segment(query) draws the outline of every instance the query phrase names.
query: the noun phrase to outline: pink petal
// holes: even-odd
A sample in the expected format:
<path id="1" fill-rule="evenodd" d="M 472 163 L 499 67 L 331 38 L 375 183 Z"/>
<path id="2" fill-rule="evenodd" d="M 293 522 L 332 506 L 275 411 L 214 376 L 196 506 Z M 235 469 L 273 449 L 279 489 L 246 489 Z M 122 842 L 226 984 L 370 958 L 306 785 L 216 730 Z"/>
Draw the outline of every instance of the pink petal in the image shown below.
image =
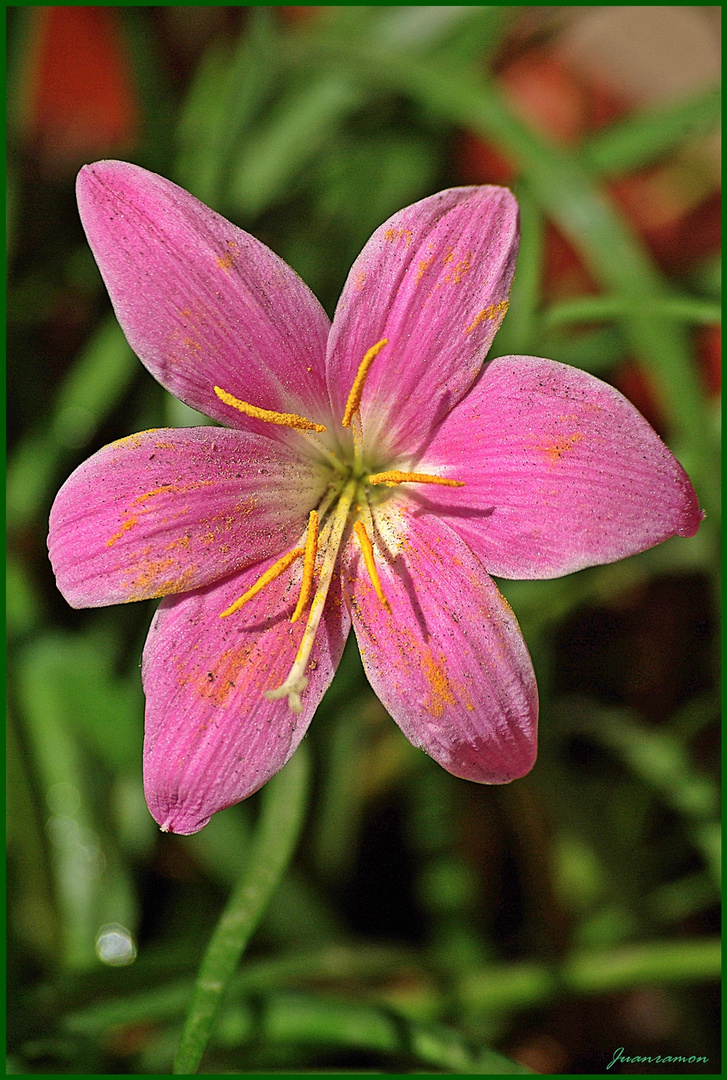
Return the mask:
<path id="1" fill-rule="evenodd" d="M 379 539 L 374 552 L 383 590 L 392 610 L 389 614 L 376 596 L 353 540 L 346 550 L 348 577 L 353 577 L 351 614 L 365 670 L 375 692 L 409 740 L 456 776 L 483 783 L 503 783 L 522 776 L 532 767 L 536 756 L 537 690 L 532 665 L 515 616 L 484 569 L 448 525 L 431 516 L 409 517 L 406 501 L 400 500 L 398 552 L 392 557 Z M 391 526 L 386 531 L 391 544 Z"/>
<path id="2" fill-rule="evenodd" d="M 423 512 L 442 513 L 492 574 L 508 578 L 532 579 L 557 577 L 591 565 L 612 562 L 649 548 L 675 535 L 692 536 L 703 519 L 693 487 L 683 469 L 648 423 L 625 398 L 612 387 L 578 369 L 544 359 L 512 355 L 491 361 L 473 389 L 443 422 L 416 468 L 463 481 L 465 488 L 430 487 L 416 495 Z"/>
<path id="3" fill-rule="evenodd" d="M 293 271 L 269 249 L 168 180 L 132 164 L 116 161 L 104 161 L 82 168 L 76 184 L 79 209 L 87 237 L 130 345 L 159 382 L 189 405 L 228 425 L 263 431 L 259 421 L 249 421 L 216 398 L 215 384 L 239 399 L 265 409 L 302 414 L 316 421 L 330 416 L 323 367 L 329 320 L 315 297 Z M 287 429 L 268 426 L 271 437 L 288 437 Z"/>
<path id="4" fill-rule="evenodd" d="M 313 466 L 303 462 L 281 443 L 242 431 L 205 427 L 186 429 L 158 429 L 134 435 L 103 448 L 74 472 L 58 493 L 50 515 L 49 552 L 60 590 L 73 607 L 113 604 L 194 589 L 295 544 L 305 530 L 308 514 L 326 486 Z"/>
<path id="5" fill-rule="evenodd" d="M 287 676 L 305 628 L 305 618 L 290 624 L 302 577 L 299 561 L 234 614 L 221 619 L 218 615 L 246 591 L 271 563 L 270 559 L 231 578 L 189 595 L 162 601 L 151 627 L 144 652 L 142 675 L 147 702 L 144 754 L 145 792 L 150 811 L 162 829 L 184 834 L 196 832 L 208 822 L 212 814 L 248 797 L 283 767 L 299 744 L 339 662 L 350 623 L 337 583 L 333 586 L 311 657 L 309 685 L 302 695 L 303 713 L 292 714 L 285 699 L 272 702 L 264 698 L 264 691 L 278 687 Z"/>
<path id="6" fill-rule="evenodd" d="M 375 232 L 352 267 L 335 314 L 327 356 L 327 379 L 335 413 L 342 413 L 361 360 L 369 349 L 381 339 L 389 339 L 371 366 L 363 397 L 361 412 L 366 440 L 395 454 L 415 451 L 424 443 L 431 429 L 466 392 L 478 372 L 505 313 L 519 243 L 517 203 L 509 190 L 495 187 L 454 188 L 425 199 L 395 214 Z"/>

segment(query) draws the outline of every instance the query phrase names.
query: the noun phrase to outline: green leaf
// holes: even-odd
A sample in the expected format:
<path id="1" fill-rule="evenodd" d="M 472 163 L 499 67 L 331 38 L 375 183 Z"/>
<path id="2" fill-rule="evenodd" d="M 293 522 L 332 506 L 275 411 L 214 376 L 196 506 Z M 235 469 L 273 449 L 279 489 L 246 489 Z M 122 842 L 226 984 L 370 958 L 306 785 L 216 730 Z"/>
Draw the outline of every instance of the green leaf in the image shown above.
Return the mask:
<path id="1" fill-rule="evenodd" d="M 358 943 L 292 953 L 268 959 L 250 960 L 230 981 L 228 1000 L 238 1001 L 252 994 L 269 993 L 284 987 L 317 983 L 379 980 L 389 978 L 393 973 L 417 970 L 416 959 L 409 950 Z M 90 1003 L 67 1014 L 63 1021 L 63 1027 L 70 1032 L 91 1037 L 100 1036 L 119 1025 L 132 1025 L 142 1021 L 157 1022 L 182 1016 L 189 1006 L 194 987 L 191 979 L 172 981 L 166 976 L 163 985 L 153 989 L 131 990 L 108 1000 L 98 1000 L 94 994 Z M 157 978 L 165 972 L 154 972 Z"/>
<path id="2" fill-rule="evenodd" d="M 67 692 L 76 679 L 83 683 L 83 649 L 77 654 L 67 639 L 47 637 L 26 647 L 18 661 L 18 694 L 38 788 L 46 810 L 46 836 L 58 910 L 60 939 L 57 955 L 63 966 L 72 971 L 86 971 L 98 964 L 95 949 L 97 931 L 105 924 L 114 923 L 133 929 L 137 918 L 136 903 L 131 882 L 100 808 L 105 795 L 96 770 L 92 767 L 72 724 L 76 709 L 87 710 L 91 702 L 81 694 L 75 703 Z"/>
<path id="3" fill-rule="evenodd" d="M 389 1054 L 456 1073 L 509 1075 L 514 1074 L 530 1074 L 531 1070 L 486 1047 L 469 1041 L 453 1030 L 440 1025 L 419 1023 L 391 1008 L 318 996 L 288 993 L 282 993 L 266 999 L 259 1020 L 262 1038 L 275 1042 L 290 1042 L 318 1046 L 341 1046 Z"/>
<path id="4" fill-rule="evenodd" d="M 323 147 L 334 139 L 341 121 L 361 104 L 364 96 L 348 76 L 325 73 L 302 85 L 292 84 L 264 126 L 250 134 L 240 155 L 240 162 L 231 174 L 227 197 L 239 212 L 246 215 L 255 215 L 289 194 L 291 186 L 312 163 Z"/>
<path id="5" fill-rule="evenodd" d="M 273 92 L 279 73 L 278 39 L 274 19 L 268 8 L 251 8 L 249 25 L 234 50 L 222 45 L 209 47 L 203 54 L 178 122 L 177 141 L 179 148 L 175 169 L 179 181 L 199 198 L 212 205 L 224 200 L 228 173 L 240 151 L 240 141 Z"/>
<path id="6" fill-rule="evenodd" d="M 620 296 L 592 296 L 565 301 L 553 305 L 543 313 L 543 323 L 547 330 L 576 323 L 623 319 L 632 316 L 646 316 L 653 319 L 660 319 L 707 325 L 721 324 L 721 307 L 718 303 L 694 297 L 680 296 L 661 300 L 653 299 L 643 302 L 638 299 Z"/>
<path id="7" fill-rule="evenodd" d="M 537 1005 L 556 998 L 613 993 L 657 982 L 676 985 L 718 979 L 721 968 L 721 944 L 718 938 L 693 938 L 679 941 L 661 940 L 598 950 L 578 950 L 558 965 L 550 966 L 532 963 L 497 964 L 478 972 L 469 973 L 461 980 L 458 991 L 461 1000 L 472 1008 L 483 1012 L 500 1011 Z"/>
<path id="8" fill-rule="evenodd" d="M 721 880 L 721 869 L 718 820 L 719 798 L 714 780 L 696 769 L 685 746 L 667 730 L 651 728 L 618 711 L 601 707 L 590 701 L 584 701 L 579 709 L 571 713 L 569 722 L 577 729 L 587 731 L 590 736 L 616 753 L 646 787 L 656 792 L 677 813 L 686 819 L 694 845 L 700 850 L 717 886 Z"/>
<path id="9" fill-rule="evenodd" d="M 645 166 L 677 147 L 687 139 L 707 135 L 717 130 L 721 116 L 721 95 L 718 87 L 711 87 L 694 97 L 637 115 L 612 125 L 604 131 L 592 136 L 581 149 L 585 162 L 596 171 L 607 176 L 617 176 Z"/>
<path id="10" fill-rule="evenodd" d="M 557 361 L 577 367 L 594 374 L 603 376 L 628 357 L 628 348 L 625 336 L 617 325 L 577 332 L 572 330 L 568 333 L 548 332 L 543 329 L 534 351 Z"/>
<path id="11" fill-rule="evenodd" d="M 129 682 L 116 677 L 113 672 L 114 644 L 95 626 L 89 629 L 87 636 L 56 633 L 33 642 L 23 654 L 22 663 L 29 669 L 63 718 L 64 725 L 113 772 L 137 772 L 142 736 L 143 701 L 138 673 Z"/>
<path id="12" fill-rule="evenodd" d="M 18 528 L 34 519 L 43 509 L 51 494 L 64 461 L 91 439 L 105 418 L 115 409 L 140 369 L 137 361 L 114 317 L 109 316 L 101 325 L 74 363 L 61 387 L 54 403 L 50 422 L 25 435 L 9 462 L 7 478 L 7 520 L 9 528 Z"/>

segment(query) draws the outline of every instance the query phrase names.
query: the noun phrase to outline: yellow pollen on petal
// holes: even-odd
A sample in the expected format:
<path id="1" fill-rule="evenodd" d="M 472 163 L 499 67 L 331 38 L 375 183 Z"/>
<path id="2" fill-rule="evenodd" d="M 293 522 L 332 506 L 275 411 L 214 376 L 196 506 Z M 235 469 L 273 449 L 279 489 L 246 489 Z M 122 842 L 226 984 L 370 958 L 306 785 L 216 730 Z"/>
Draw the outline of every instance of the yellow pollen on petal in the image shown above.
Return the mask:
<path id="1" fill-rule="evenodd" d="M 241 596 L 227 609 L 220 614 L 220 618 L 229 616 L 237 611 L 267 585 L 281 575 L 295 560 L 304 555 L 305 548 L 296 548 L 283 556 L 262 574 L 260 578 Z"/>
<path id="2" fill-rule="evenodd" d="M 304 554 L 303 576 L 299 598 L 294 612 L 291 618 L 291 622 L 296 622 L 301 616 L 311 594 L 318 542 L 318 515 L 317 510 L 310 511 Z"/>
<path id="3" fill-rule="evenodd" d="M 362 521 L 358 521 L 354 524 L 353 529 L 359 543 L 365 564 L 378 599 L 389 612 L 391 611 L 389 603 L 383 591 L 374 558 L 372 545 Z"/>
<path id="4" fill-rule="evenodd" d="M 469 334 L 483 321 L 496 319 L 501 314 L 504 316 L 508 309 L 509 305 L 509 300 L 504 300 L 498 303 L 490 305 L 486 308 L 479 311 L 471 325 L 466 328 L 465 333 Z"/>
<path id="5" fill-rule="evenodd" d="M 111 547 L 123 534 L 134 526 L 138 520 L 136 516 L 132 516 L 125 521 L 117 532 L 106 541 L 106 546 Z"/>
<path id="6" fill-rule="evenodd" d="M 391 470 L 369 475 L 367 479 L 370 485 L 385 484 L 390 487 L 405 482 L 428 483 L 451 487 L 465 486 L 464 482 L 429 474 Z"/>
<path id="7" fill-rule="evenodd" d="M 342 422 L 343 427 L 350 427 L 353 416 L 358 411 L 366 379 L 372 362 L 381 349 L 388 343 L 388 339 L 382 339 L 367 351 L 361 362 L 348 398 Z"/>
<path id="8" fill-rule="evenodd" d="M 253 418 L 279 425 L 306 431 L 322 433 L 326 431 L 325 426 L 313 422 L 304 417 L 290 413 L 282 413 L 257 407 L 236 398 L 218 386 L 214 386 L 215 393 L 222 402 Z"/>

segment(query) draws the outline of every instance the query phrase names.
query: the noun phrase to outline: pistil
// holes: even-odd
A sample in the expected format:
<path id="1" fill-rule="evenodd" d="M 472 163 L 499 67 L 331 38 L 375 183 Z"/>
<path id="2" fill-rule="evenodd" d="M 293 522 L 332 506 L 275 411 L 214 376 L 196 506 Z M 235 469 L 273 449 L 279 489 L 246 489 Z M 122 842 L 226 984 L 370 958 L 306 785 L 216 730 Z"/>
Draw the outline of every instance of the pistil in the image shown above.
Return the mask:
<path id="1" fill-rule="evenodd" d="M 300 696 L 308 684 L 308 678 L 305 674 L 321 618 L 323 614 L 341 542 L 358 483 L 353 477 L 347 482 L 329 519 L 321 541 L 325 552 L 307 622 L 293 665 L 286 679 L 278 688 L 264 692 L 269 701 L 287 697 L 289 707 L 293 713 L 300 714 L 303 708 Z"/>

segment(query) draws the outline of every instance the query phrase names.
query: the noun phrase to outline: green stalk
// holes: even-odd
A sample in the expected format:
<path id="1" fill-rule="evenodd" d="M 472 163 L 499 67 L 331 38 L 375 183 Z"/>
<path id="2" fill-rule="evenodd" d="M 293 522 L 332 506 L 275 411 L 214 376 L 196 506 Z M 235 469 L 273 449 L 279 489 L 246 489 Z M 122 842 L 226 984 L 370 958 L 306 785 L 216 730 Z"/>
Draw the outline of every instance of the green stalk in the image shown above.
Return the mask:
<path id="1" fill-rule="evenodd" d="M 242 953 L 259 922 L 291 858 L 304 817 L 308 780 L 308 763 L 304 748 L 300 747 L 285 769 L 268 784 L 264 792 L 260 818 L 254 833 L 251 848 L 240 879 L 217 925 L 200 968 L 173 1070 L 174 1074 L 195 1074 L 210 1037 L 223 995 L 237 966 Z"/>
<path id="2" fill-rule="evenodd" d="M 689 296 L 649 300 L 644 304 L 632 298 L 620 296 L 591 296 L 561 302 L 553 305 L 543 313 L 543 326 L 547 330 L 574 323 L 613 320 L 639 314 L 652 318 L 678 321 L 700 325 L 720 324 L 721 320 L 721 306 L 717 302 Z"/>

